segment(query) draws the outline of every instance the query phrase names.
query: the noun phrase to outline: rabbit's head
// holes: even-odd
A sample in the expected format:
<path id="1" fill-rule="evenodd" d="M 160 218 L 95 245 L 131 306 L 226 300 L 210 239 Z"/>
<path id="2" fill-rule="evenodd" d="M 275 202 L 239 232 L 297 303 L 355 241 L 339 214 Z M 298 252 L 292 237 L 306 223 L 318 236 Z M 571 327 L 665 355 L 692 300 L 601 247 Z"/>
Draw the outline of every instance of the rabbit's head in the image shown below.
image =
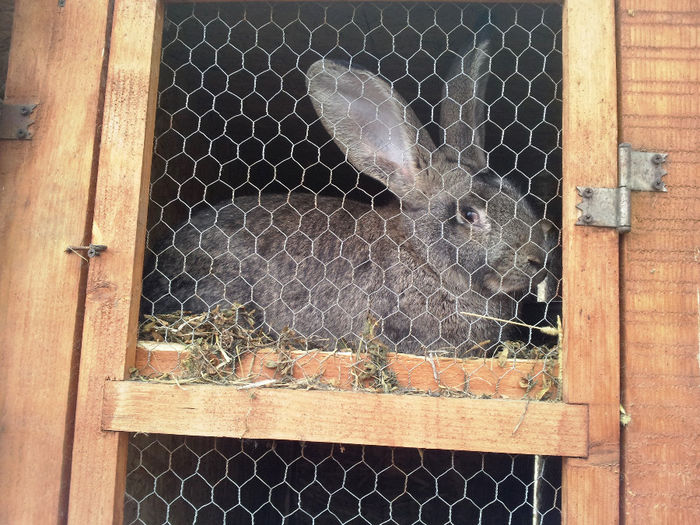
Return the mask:
<path id="1" fill-rule="evenodd" d="M 470 289 L 488 297 L 500 293 L 516 294 L 529 291 L 539 278 L 547 256 L 543 249 L 547 223 L 539 220 L 521 193 L 509 183 L 486 169 L 486 156 L 483 147 L 485 113 L 483 99 L 488 69 L 487 41 L 482 43 L 467 53 L 460 54 L 449 73 L 441 106 L 440 123 L 445 131 L 444 144 L 437 147 L 422 124 L 400 95 L 386 82 L 364 68 L 329 59 L 319 60 L 310 66 L 307 73 L 308 92 L 320 120 L 331 136 L 357 170 L 384 183 L 399 199 L 402 212 L 400 216 L 403 240 L 411 246 L 439 277 L 444 287 L 457 294 Z"/>

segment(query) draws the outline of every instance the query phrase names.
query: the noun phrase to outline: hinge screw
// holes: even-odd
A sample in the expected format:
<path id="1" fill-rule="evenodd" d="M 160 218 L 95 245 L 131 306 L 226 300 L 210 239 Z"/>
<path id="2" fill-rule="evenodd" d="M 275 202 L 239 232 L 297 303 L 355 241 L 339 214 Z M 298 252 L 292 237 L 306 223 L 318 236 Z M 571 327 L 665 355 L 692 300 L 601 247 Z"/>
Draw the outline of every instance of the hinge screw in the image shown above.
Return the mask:
<path id="1" fill-rule="evenodd" d="M 18 129 L 16 133 L 16 134 L 19 139 L 23 139 L 27 137 L 27 131 L 24 129 Z"/>
<path id="2" fill-rule="evenodd" d="M 664 161 L 664 156 L 661 154 L 657 154 L 654 154 L 651 159 L 652 163 L 658 165 L 663 163 Z"/>
<path id="3" fill-rule="evenodd" d="M 654 188 L 658 189 L 659 190 L 663 188 L 663 183 L 661 180 L 657 179 L 653 184 Z"/>
<path id="4" fill-rule="evenodd" d="M 93 258 L 98 256 L 107 249 L 107 245 L 101 245 L 91 244 L 87 246 L 68 246 L 65 251 L 70 252 L 76 253 L 79 251 L 86 251 L 89 258 Z"/>
<path id="5" fill-rule="evenodd" d="M 589 198 L 593 195 L 593 191 L 592 188 L 588 187 L 582 190 L 584 191 L 582 192 L 583 196 L 584 197 Z"/>
<path id="6" fill-rule="evenodd" d="M 584 214 L 582 217 L 583 222 L 587 223 L 591 223 L 593 219 L 592 215 L 590 214 Z"/>
<path id="7" fill-rule="evenodd" d="M 28 106 L 21 106 L 20 109 L 20 113 L 22 116 L 26 116 L 30 115 L 32 111 L 30 107 Z"/>

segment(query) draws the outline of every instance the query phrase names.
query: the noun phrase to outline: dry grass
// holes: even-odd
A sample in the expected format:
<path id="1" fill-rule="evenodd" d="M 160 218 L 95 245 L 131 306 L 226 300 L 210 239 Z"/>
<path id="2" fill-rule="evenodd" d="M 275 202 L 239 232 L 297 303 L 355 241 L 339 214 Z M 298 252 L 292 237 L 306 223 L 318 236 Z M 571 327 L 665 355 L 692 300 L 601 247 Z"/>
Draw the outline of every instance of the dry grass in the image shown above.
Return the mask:
<path id="1" fill-rule="evenodd" d="M 354 346 L 341 341 L 330 350 L 328 341 L 317 339 L 305 339 L 287 328 L 278 337 L 255 327 L 253 313 L 238 303 L 229 308 L 217 308 L 207 313 L 178 312 L 153 316 L 147 315 L 140 326 L 139 339 L 148 341 L 184 344 L 186 358 L 182 361 L 177 374 L 161 374 L 156 377 L 143 375 L 136 369 L 132 370 L 132 379 L 185 383 L 201 382 L 226 384 L 246 388 L 259 386 L 313 389 L 331 389 L 340 387 L 331 380 L 324 379 L 324 363 L 340 352 L 353 355 L 350 372 L 353 389 L 387 393 L 425 394 L 436 395 L 435 391 L 427 391 L 401 386 L 392 367 L 388 349 L 375 334 L 377 322 L 369 317 L 361 338 Z M 527 398 L 539 400 L 551 399 L 559 389 L 554 370 L 558 363 L 559 346 L 535 346 L 515 341 L 506 341 L 500 345 L 493 359 L 499 367 L 506 368 L 515 360 L 533 359 L 545 362 L 544 374 L 533 367 L 533 373 L 522 377 L 521 386 Z M 474 397 L 470 391 L 468 378 L 462 388 L 442 386 L 436 360 L 446 360 L 426 352 L 426 360 L 432 365 L 439 395 L 454 397 Z M 300 357 L 312 353 L 320 360 L 311 375 L 294 376 L 295 367 L 299 369 Z M 262 365 L 269 373 L 261 374 L 260 368 L 242 366 L 244 359 L 257 355 L 271 356 Z"/>

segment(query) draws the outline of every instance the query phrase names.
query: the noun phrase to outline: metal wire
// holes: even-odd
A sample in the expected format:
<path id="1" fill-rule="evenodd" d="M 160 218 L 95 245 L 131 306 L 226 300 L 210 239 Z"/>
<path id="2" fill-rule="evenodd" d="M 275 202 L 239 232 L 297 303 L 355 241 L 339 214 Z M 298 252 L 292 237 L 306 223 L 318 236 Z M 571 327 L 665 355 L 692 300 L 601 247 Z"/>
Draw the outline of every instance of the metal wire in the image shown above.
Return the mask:
<path id="1" fill-rule="evenodd" d="M 346 523 L 361 524 L 531 524 L 535 515 L 541 524 L 560 523 L 560 462 L 559 458 L 544 458 L 541 469 L 534 474 L 532 457 L 347 445 L 183 437 L 179 436 L 134 435 L 130 444 L 124 524 L 168 524 L 248 523 L 323 524 Z M 539 483 L 539 510 L 533 511 L 532 505 L 535 480 Z"/>
<path id="2" fill-rule="evenodd" d="M 425 354 L 438 382 L 441 369 L 434 364 L 434 355 L 472 355 L 476 334 L 496 335 L 488 348 L 479 346 L 476 355 L 491 356 L 501 340 L 515 338 L 532 345 L 550 341 L 533 331 L 498 322 L 461 318 L 463 329 L 450 335 L 449 322 L 464 304 L 483 306 L 478 313 L 536 325 L 552 324 L 560 308 L 556 293 L 539 302 L 531 292 L 538 283 L 533 275 L 510 291 L 503 285 L 525 246 L 533 243 L 541 251 L 550 289 L 561 275 L 559 249 L 561 154 L 561 14 L 559 6 L 416 3 L 169 4 L 166 10 L 148 221 L 148 261 L 144 270 L 143 314 L 204 310 L 244 302 L 256 311 L 255 323 L 277 334 L 287 324 L 303 335 L 338 342 L 362 337 L 369 317 L 376 319 L 378 337 L 400 351 Z M 124 523 L 559 523 L 559 459 L 336 445 L 135 435 L 130 444 Z M 320 59 L 366 71 L 389 87 L 392 100 L 404 99 L 403 115 L 416 114 L 411 134 L 427 136 L 436 149 L 453 147 L 456 165 L 471 169 L 484 150 L 491 193 L 472 184 L 470 191 L 483 201 L 483 217 L 457 210 L 442 225 L 438 238 L 421 237 L 423 218 L 411 214 L 414 234 L 403 238 L 391 233 L 392 221 L 410 214 L 408 197 L 393 218 L 384 211 L 396 204 L 397 189 L 361 172 L 342 136 L 329 130 L 322 106 L 314 107 L 310 72 Z M 444 89 L 466 42 L 478 45 L 482 34 L 489 35 L 487 88 L 480 93 L 477 82 L 463 112 L 483 112 L 485 120 L 469 130 L 468 148 L 454 147 L 443 109 L 455 97 Z M 466 267 L 467 292 L 447 290 L 451 270 L 460 264 L 460 244 L 446 234 L 451 220 L 484 221 L 505 201 L 512 215 L 487 224 L 501 232 L 498 240 L 512 256 L 512 268 L 504 268 L 486 249 L 479 267 Z M 396 289 L 395 270 L 406 263 L 403 249 L 420 238 L 426 262 L 449 257 L 433 283 Z M 538 233 L 543 218 L 556 225 L 547 234 Z M 278 223 L 284 213 L 298 221 L 292 228 Z M 511 232 L 516 223 L 526 233 L 524 242 Z M 428 204 L 422 217 L 437 216 L 437 208 Z M 437 163 L 438 153 L 431 153 L 427 164 Z M 498 386 L 507 369 L 493 376 Z M 486 275 L 499 284 L 486 287 Z M 445 313 L 435 307 L 450 303 Z M 379 253 L 396 252 L 394 259 Z"/>
<path id="3" fill-rule="evenodd" d="M 558 306 L 555 293 L 541 303 L 530 293 L 546 276 L 555 288 L 560 264 L 557 227 L 546 233 L 541 218 L 559 223 L 560 34 L 559 7 L 437 4 L 282 4 L 170 6 L 165 29 L 148 230 L 149 257 L 144 276 L 143 312 L 198 311 L 239 302 L 252 306 L 258 323 L 275 333 L 288 326 L 305 336 L 352 342 L 362 336 L 368 318 L 376 319 L 379 338 L 403 352 L 452 348 L 463 356 L 484 340 L 513 339 L 538 342 L 538 333 L 502 322 L 461 316 L 461 310 L 531 324 L 553 324 Z M 403 195 L 399 212 L 394 195 L 399 185 L 380 185 L 386 174 L 375 174 L 351 153 L 375 146 L 358 144 L 345 156 L 343 142 L 357 140 L 326 129 L 337 124 L 332 115 L 333 102 L 324 109 L 313 106 L 315 83 L 308 77 L 320 58 L 331 64 L 349 63 L 349 72 L 367 71 L 385 85 L 391 99 L 408 101 L 396 109 L 417 121 L 406 125 L 407 134 L 418 133 L 418 144 L 437 148 L 426 161 L 439 170 L 450 164 L 471 171 L 483 146 L 490 173 L 471 177 L 471 190 L 450 185 L 447 177 L 428 190 L 422 173 L 412 184 L 423 193 Z M 491 75 L 444 89 L 463 48 L 479 44 L 481 34 L 489 34 L 490 48 L 484 65 Z M 474 138 L 460 154 L 459 123 L 449 126 L 450 104 L 467 97 L 461 121 L 479 120 L 461 134 Z M 472 228 L 452 228 L 454 221 L 477 221 Z M 445 194 L 455 195 L 460 205 L 442 201 Z"/>

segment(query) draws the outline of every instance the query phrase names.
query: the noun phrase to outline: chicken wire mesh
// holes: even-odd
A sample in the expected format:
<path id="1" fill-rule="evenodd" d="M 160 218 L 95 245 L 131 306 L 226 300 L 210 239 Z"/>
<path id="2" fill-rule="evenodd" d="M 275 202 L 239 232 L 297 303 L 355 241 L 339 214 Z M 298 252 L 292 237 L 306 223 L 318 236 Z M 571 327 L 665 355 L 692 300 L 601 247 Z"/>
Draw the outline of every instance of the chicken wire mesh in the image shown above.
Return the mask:
<path id="1" fill-rule="evenodd" d="M 492 355 L 501 340 L 539 341 L 537 333 L 505 322 L 466 316 L 461 312 L 538 325 L 553 323 L 558 269 L 558 200 L 560 90 L 559 9 L 555 6 L 483 6 L 447 4 L 342 4 L 243 4 L 169 7 L 165 25 L 148 231 L 149 256 L 144 275 L 143 313 L 154 314 L 176 311 L 200 312 L 244 303 L 254 314 L 254 325 L 278 336 L 286 327 L 326 348 L 351 348 L 368 333 L 394 352 L 465 356 Z"/>
<path id="2" fill-rule="evenodd" d="M 558 5 L 342 3 L 168 5 L 166 9 L 148 220 L 141 331 L 136 376 L 178 382 L 198 381 L 448 395 L 546 399 L 558 398 L 558 340 L 531 327 L 555 325 L 558 311 L 561 129 L 561 13 Z M 558 523 L 558 459 L 368 447 L 136 435 L 131 439 L 126 502 L 126 523 Z M 500 319 L 468 317 L 464 312 Z"/>
<path id="3" fill-rule="evenodd" d="M 278 441 L 274 442 L 139 434 L 132 437 L 130 445 L 124 522 L 128 524 L 208 524 L 212 523 L 365 524 L 551 524 L 560 523 L 560 458 L 543 458 L 536 464 L 532 457 L 363 446 Z"/>

